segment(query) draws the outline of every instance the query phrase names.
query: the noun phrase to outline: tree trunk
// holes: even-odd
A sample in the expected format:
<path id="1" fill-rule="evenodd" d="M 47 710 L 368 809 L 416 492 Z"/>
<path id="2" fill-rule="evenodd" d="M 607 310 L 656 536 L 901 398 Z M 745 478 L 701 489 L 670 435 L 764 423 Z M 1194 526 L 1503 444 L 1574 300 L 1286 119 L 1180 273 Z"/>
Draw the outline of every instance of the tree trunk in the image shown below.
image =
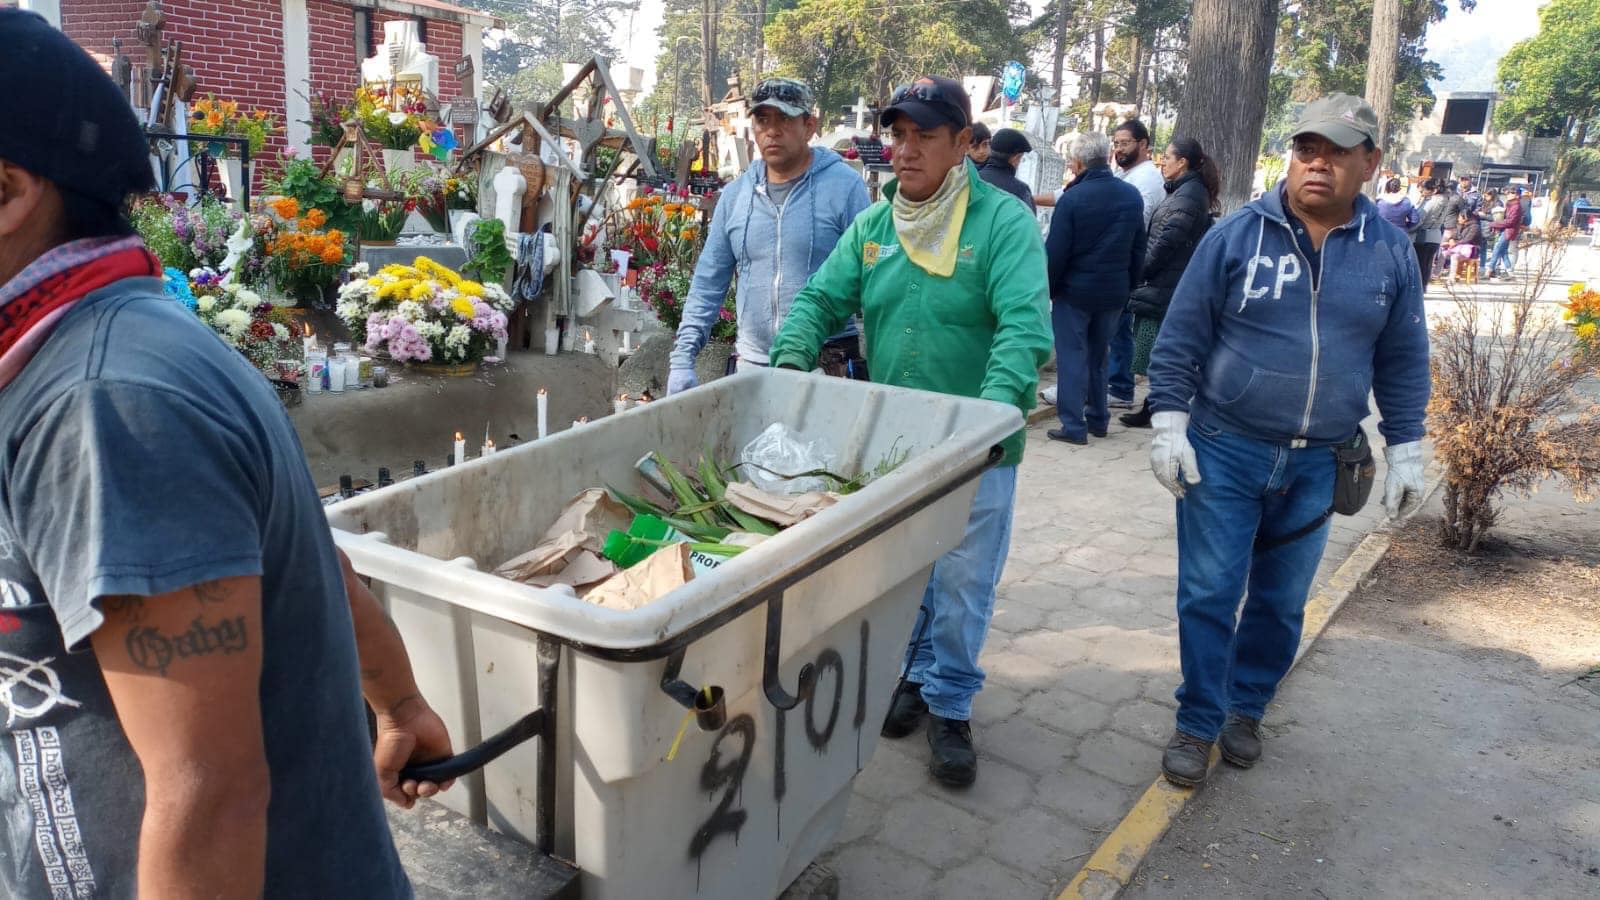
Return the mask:
<path id="1" fill-rule="evenodd" d="M 1238 208 L 1249 199 L 1259 153 L 1278 18 L 1279 0 L 1195 0 L 1190 21 L 1189 64 L 1174 133 L 1199 140 L 1206 154 L 1218 163 L 1222 180 L 1221 203 L 1224 214 Z"/>
<path id="2" fill-rule="evenodd" d="M 1104 28 L 1103 24 L 1096 26 L 1094 33 L 1094 47 L 1093 70 L 1090 97 L 1090 105 L 1091 111 L 1100 104 L 1105 49 Z"/>
<path id="3" fill-rule="evenodd" d="M 767 0 L 758 0 L 755 39 L 756 43 L 754 80 L 744 92 L 748 95 L 761 80 L 764 70 L 764 57 L 765 53 L 764 28 L 767 9 Z"/>
<path id="4" fill-rule="evenodd" d="M 1057 102 L 1064 101 L 1063 83 L 1064 71 L 1064 58 L 1067 45 L 1067 34 L 1070 26 L 1071 10 L 1069 0 L 1060 0 L 1059 5 L 1056 36 L 1052 57 L 1052 85 L 1056 93 Z"/>
<path id="5" fill-rule="evenodd" d="M 1374 0 L 1365 89 L 1365 98 L 1377 114 L 1380 138 L 1378 145 L 1389 159 L 1393 124 L 1391 120 L 1400 47 L 1402 0 Z"/>
<path id="6" fill-rule="evenodd" d="M 702 5 L 701 31 L 702 43 L 702 108 L 709 108 L 716 100 L 713 84 L 715 79 L 716 51 L 716 0 L 703 0 Z"/>
<path id="7" fill-rule="evenodd" d="M 1131 37 L 1129 90 L 1130 94 L 1128 101 L 1135 107 L 1135 117 L 1139 115 L 1142 93 L 1144 76 L 1145 54 L 1144 42 L 1140 36 L 1136 34 Z"/>

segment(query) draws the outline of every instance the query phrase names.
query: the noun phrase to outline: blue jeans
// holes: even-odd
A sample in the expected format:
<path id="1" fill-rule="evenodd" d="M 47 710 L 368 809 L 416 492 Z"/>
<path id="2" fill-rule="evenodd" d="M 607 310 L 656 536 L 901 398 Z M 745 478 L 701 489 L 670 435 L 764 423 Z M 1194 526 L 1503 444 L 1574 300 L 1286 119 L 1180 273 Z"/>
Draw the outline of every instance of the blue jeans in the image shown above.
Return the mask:
<path id="1" fill-rule="evenodd" d="M 1057 359 L 1057 394 L 1056 405 L 1062 431 L 1072 438 L 1085 439 L 1089 431 L 1104 432 L 1110 423 L 1107 402 L 1107 347 L 1117 326 L 1119 310 L 1113 309 L 1091 311 L 1056 301 L 1051 308 Z"/>
<path id="2" fill-rule="evenodd" d="M 1488 264 L 1489 274 L 1497 274 L 1503 271 L 1509 274 L 1511 268 L 1514 263 L 1510 254 L 1510 243 L 1503 231 L 1496 239 Z"/>
<path id="3" fill-rule="evenodd" d="M 907 651 L 906 680 L 922 685 L 921 694 L 931 712 L 946 719 L 969 720 L 972 700 L 983 686 L 985 674 L 977 661 L 989 629 L 998 583 L 1009 552 L 1017 468 L 1008 466 L 989 470 L 981 478 L 962 542 L 936 561 Z"/>
<path id="4" fill-rule="evenodd" d="M 1230 710 L 1259 720 L 1293 661 L 1299 643 L 1305 603 L 1327 540 L 1328 524 L 1290 543 L 1261 550 L 1254 542 L 1289 535 L 1322 515 L 1331 506 L 1336 463 L 1331 447 L 1294 449 L 1191 424 L 1189 432 L 1202 481 L 1190 487 L 1176 506 L 1179 565 L 1177 604 L 1183 682 L 1177 691 L 1177 729 L 1205 740 L 1216 739 Z"/>
<path id="5" fill-rule="evenodd" d="M 1135 383 L 1132 368 L 1134 353 L 1133 331 L 1133 313 L 1124 308 L 1116 323 L 1115 331 L 1110 341 L 1109 350 L 1109 372 L 1107 390 L 1111 397 L 1132 402 L 1135 392 Z"/>

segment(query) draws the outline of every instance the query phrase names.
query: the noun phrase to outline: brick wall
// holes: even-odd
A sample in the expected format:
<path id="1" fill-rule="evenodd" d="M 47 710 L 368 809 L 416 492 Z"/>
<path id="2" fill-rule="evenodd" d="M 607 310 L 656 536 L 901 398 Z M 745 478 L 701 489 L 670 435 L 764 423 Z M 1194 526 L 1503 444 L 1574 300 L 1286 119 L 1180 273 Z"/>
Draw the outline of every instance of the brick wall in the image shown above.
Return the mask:
<path id="1" fill-rule="evenodd" d="M 328 95 L 335 103 L 343 104 L 349 101 L 359 81 L 359 62 L 355 57 L 354 12 L 351 7 L 335 0 L 307 0 L 309 47 L 309 70 L 312 90 Z M 330 148 L 313 147 L 313 158 L 320 162 L 327 160 Z"/>
<path id="2" fill-rule="evenodd" d="M 279 0 L 168 0 L 162 4 L 166 22 L 163 32 L 167 44 L 182 43 L 183 61 L 192 68 L 199 85 L 196 98 L 211 95 L 236 101 L 246 110 L 265 108 L 282 123 L 285 112 L 281 5 Z M 122 37 L 124 53 L 136 61 L 142 61 L 143 49 L 137 45 L 133 27 L 146 4 L 141 0 L 62 0 L 62 31 L 107 64 L 111 58 L 113 37 Z M 285 146 L 282 134 L 271 136 L 260 157 L 274 161 Z M 259 189 L 262 166 L 258 165 L 256 183 Z"/>

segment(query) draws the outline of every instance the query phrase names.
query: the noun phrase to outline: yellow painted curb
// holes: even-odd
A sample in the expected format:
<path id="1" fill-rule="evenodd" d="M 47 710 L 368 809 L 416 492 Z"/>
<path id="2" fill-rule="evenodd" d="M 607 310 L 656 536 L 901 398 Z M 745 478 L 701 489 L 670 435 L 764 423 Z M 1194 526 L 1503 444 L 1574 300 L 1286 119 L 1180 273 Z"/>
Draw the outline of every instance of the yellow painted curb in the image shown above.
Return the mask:
<path id="1" fill-rule="evenodd" d="M 1110 900 L 1117 897 L 1129 884 L 1153 846 L 1163 836 L 1198 789 L 1177 787 L 1159 775 L 1060 893 L 1056 900 Z M 1358 586 L 1369 575 L 1390 547 L 1391 537 L 1387 529 L 1368 533 L 1305 607 L 1301 641 L 1293 664 L 1299 663 Z M 1425 491 L 1424 504 L 1441 482 L 1436 478 Z M 1220 756 L 1214 748 L 1211 763 L 1214 768 Z"/>

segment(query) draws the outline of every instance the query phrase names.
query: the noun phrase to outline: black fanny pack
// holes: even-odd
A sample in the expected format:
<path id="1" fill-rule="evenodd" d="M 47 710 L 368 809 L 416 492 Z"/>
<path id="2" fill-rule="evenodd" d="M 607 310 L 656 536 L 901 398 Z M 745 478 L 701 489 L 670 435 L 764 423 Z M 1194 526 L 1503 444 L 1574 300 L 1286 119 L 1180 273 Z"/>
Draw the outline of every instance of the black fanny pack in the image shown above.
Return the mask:
<path id="1" fill-rule="evenodd" d="M 1334 514 L 1353 516 L 1360 512 L 1369 500 L 1375 481 L 1376 467 L 1370 443 L 1363 429 L 1359 425 L 1351 439 L 1331 447 L 1336 459 L 1335 480 L 1331 505 L 1327 510 L 1305 525 L 1281 537 L 1267 539 L 1257 536 L 1256 545 L 1257 550 L 1269 549 L 1291 543 L 1316 531 Z"/>

